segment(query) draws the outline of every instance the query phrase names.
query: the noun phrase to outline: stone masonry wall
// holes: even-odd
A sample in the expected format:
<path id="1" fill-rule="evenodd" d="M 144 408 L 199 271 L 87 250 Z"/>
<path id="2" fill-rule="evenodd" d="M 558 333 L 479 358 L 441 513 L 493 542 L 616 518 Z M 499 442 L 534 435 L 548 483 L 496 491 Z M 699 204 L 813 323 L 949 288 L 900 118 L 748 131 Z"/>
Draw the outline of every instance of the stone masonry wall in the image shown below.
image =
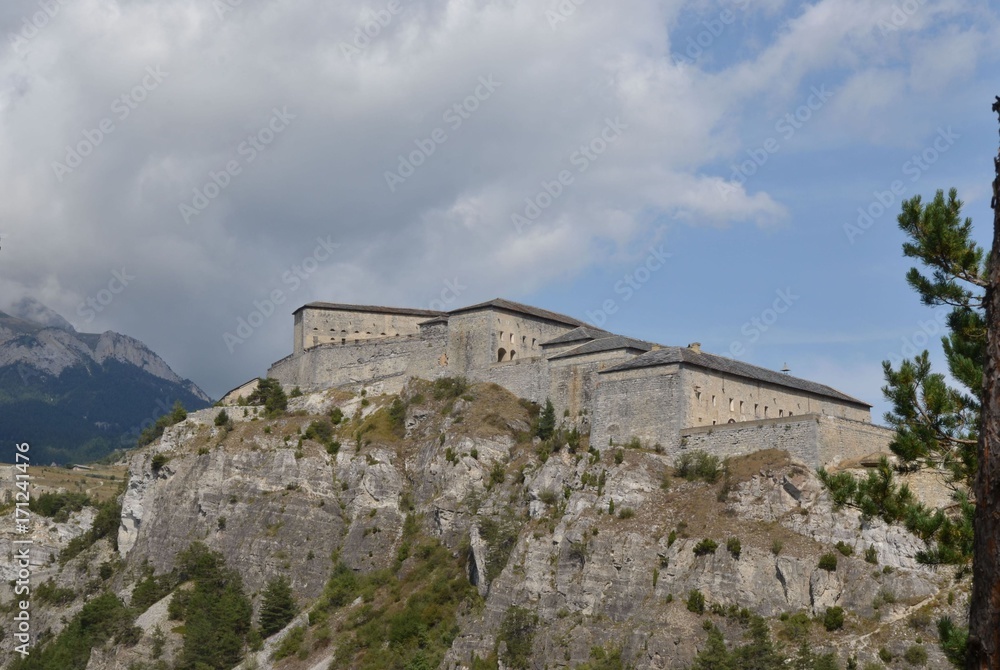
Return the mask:
<path id="1" fill-rule="evenodd" d="M 620 350 L 583 355 L 549 361 L 548 370 L 547 395 L 553 402 L 558 420 L 562 421 L 565 414 L 568 410 L 568 422 L 574 425 L 582 412 L 591 413 L 597 393 L 598 375 L 599 371 L 629 360 L 636 355 Z"/>
<path id="2" fill-rule="evenodd" d="M 679 368 L 675 365 L 602 374 L 599 378 L 593 411 L 591 445 L 599 450 L 608 449 L 610 439 L 619 445 L 635 437 L 648 447 L 658 443 L 667 448 L 678 443 L 680 431 L 683 427 L 682 420 L 685 414 L 685 399 L 679 389 Z"/>
<path id="3" fill-rule="evenodd" d="M 306 308 L 296 315 L 296 334 L 295 349 L 296 353 L 321 344 L 345 344 L 363 340 L 400 337 L 417 335 L 420 330 L 418 324 L 431 318 L 429 315 L 413 315 L 387 314 L 371 312 Z"/>
<path id="4" fill-rule="evenodd" d="M 732 424 L 687 428 L 680 432 L 681 439 L 672 456 L 688 451 L 703 451 L 724 458 L 772 448 L 786 451 L 795 459 L 805 463 L 811 467 L 832 466 L 877 452 L 886 452 L 894 431 L 866 423 L 815 414 L 805 415 Z"/>
<path id="5" fill-rule="evenodd" d="M 399 393 L 408 377 L 432 379 L 448 374 L 446 351 L 448 338 L 440 334 L 420 337 L 402 337 L 341 345 L 329 344 L 311 348 L 300 354 L 290 356 L 275 363 L 268 372 L 268 376 L 276 379 L 284 385 L 298 385 L 303 390 L 317 390 L 334 386 L 360 386 L 377 387 L 379 393 Z"/>

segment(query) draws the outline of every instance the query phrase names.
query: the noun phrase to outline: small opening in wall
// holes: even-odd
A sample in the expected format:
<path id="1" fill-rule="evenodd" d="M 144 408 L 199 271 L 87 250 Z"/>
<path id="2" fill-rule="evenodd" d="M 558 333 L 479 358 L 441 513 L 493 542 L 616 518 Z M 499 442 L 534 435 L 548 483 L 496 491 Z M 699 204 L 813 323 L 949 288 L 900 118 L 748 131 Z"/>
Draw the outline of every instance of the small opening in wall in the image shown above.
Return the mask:
<path id="1" fill-rule="evenodd" d="M 729 425 L 730 424 L 734 424 L 736 423 L 735 419 L 732 419 L 732 418 L 728 420 Z"/>
<path id="2" fill-rule="evenodd" d="M 744 401 L 740 401 L 739 406 L 739 410 L 741 414 L 743 413 L 744 409 Z"/>
<path id="3" fill-rule="evenodd" d="M 716 397 L 714 394 L 712 397 L 712 405 L 713 407 L 716 406 Z"/>
<path id="4" fill-rule="evenodd" d="M 735 408 L 734 399 L 730 398 L 729 401 L 729 411 L 731 412 L 735 411 Z"/>
<path id="5" fill-rule="evenodd" d="M 515 356 L 516 356 L 516 352 L 515 350 L 511 350 L 510 353 L 510 360 L 514 360 Z"/>
<path id="6" fill-rule="evenodd" d="M 712 425 L 717 425 L 717 421 L 713 420 L 712 423 Z"/>
<path id="7" fill-rule="evenodd" d="M 784 417 L 784 410 L 779 409 L 779 418 Z"/>
<path id="8" fill-rule="evenodd" d="M 768 418 L 769 411 L 769 407 L 765 405 L 764 410 L 764 418 Z"/>
<path id="9" fill-rule="evenodd" d="M 531 345 L 532 348 L 536 348 L 536 338 L 532 338 Z"/>
<path id="10" fill-rule="evenodd" d="M 497 362 L 503 362 L 507 353 L 505 349 L 501 348 L 498 351 L 497 358 Z"/>
<path id="11" fill-rule="evenodd" d="M 341 338 L 341 345 L 346 344 L 346 338 Z"/>

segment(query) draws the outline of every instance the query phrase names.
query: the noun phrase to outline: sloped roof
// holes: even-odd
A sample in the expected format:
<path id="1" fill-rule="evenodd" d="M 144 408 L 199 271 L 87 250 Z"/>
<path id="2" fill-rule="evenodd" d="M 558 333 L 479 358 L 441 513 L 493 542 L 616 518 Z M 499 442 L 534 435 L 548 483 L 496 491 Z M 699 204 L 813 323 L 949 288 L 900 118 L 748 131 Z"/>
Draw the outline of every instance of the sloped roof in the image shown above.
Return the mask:
<path id="1" fill-rule="evenodd" d="M 452 315 L 488 309 L 498 309 L 511 312 L 519 313 L 562 324 L 574 326 L 583 326 L 588 325 L 572 317 L 508 300 L 499 298 L 489 301 L 450 311 L 448 314 Z"/>
<path id="2" fill-rule="evenodd" d="M 608 337 L 614 334 L 588 325 L 584 325 L 576 328 L 555 338 L 542 343 L 541 347 L 577 342 L 587 340 L 594 340 Z"/>
<path id="3" fill-rule="evenodd" d="M 432 317 L 441 316 L 445 314 L 444 312 L 429 310 L 406 308 L 363 305 L 340 304 L 336 303 L 318 302 L 311 302 L 296 309 L 293 315 L 305 309 L 318 309 L 334 311 L 369 312 L 413 316 L 421 316 Z"/>
<path id="4" fill-rule="evenodd" d="M 648 352 L 654 347 L 651 343 L 617 335 L 611 336 L 593 340 L 564 352 L 559 353 L 549 358 L 551 360 L 573 357 L 582 355 L 622 349 L 630 349 L 642 352 Z"/>
<path id="5" fill-rule="evenodd" d="M 810 393 L 869 408 L 870 404 L 847 395 L 836 390 L 831 387 L 732 359 L 680 347 L 666 347 L 661 349 L 650 351 L 631 360 L 601 371 L 601 374 L 620 371 L 674 364 L 683 364 L 700 367 L 753 380 L 791 388 Z"/>

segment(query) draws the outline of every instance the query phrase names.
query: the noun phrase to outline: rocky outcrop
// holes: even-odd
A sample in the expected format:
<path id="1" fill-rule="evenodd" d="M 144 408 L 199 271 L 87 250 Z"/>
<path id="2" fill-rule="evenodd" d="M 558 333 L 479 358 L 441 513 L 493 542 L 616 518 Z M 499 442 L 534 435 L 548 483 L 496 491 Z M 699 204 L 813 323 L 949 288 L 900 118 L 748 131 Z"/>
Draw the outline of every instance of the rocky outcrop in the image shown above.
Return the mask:
<path id="1" fill-rule="evenodd" d="M 361 573 L 393 566 L 408 522 L 467 559 L 467 573 L 483 601 L 462 611 L 458 634 L 441 667 L 456 670 L 496 651 L 501 620 L 512 606 L 526 607 L 539 616 L 533 647 L 533 668 L 573 667 L 588 661 L 593 647 L 617 647 L 636 670 L 686 666 L 704 642 L 703 619 L 684 605 L 693 590 L 703 595 L 709 609 L 731 614 L 743 608 L 771 619 L 796 611 L 820 617 L 831 607 L 843 607 L 850 624 L 826 648 L 874 659 L 870 635 L 938 596 L 947 578 L 915 563 L 918 541 L 897 528 L 862 523 L 855 512 L 834 509 L 812 471 L 782 458 L 736 469 L 732 479 L 712 485 L 672 478 L 666 457 L 651 450 L 571 451 L 567 445 L 545 457 L 525 435 L 530 418 L 517 401 L 495 387 L 478 386 L 470 398 L 434 403 L 412 388 L 402 432 L 391 436 L 384 427 L 362 430 L 363 421 L 392 399 L 318 393 L 293 400 L 290 413 L 269 422 L 254 408 L 226 408 L 235 425 L 229 430 L 214 425 L 215 409 L 201 411 L 166 431 L 161 441 L 131 457 L 118 543 L 126 574 L 147 562 L 158 574 L 171 570 L 176 554 L 196 539 L 223 553 L 228 564 L 239 571 L 250 593 L 259 593 L 271 578 L 286 574 L 303 606 L 319 596 L 336 557 Z M 338 453 L 302 437 L 310 423 L 337 405 L 349 419 L 338 431 Z M 123 667 L 140 652 L 111 650 L 92 657 L 90 670 Z M 731 641 L 738 644 L 744 631 L 724 616 L 713 618 Z M 331 649 L 321 649 L 295 667 L 328 667 Z M 505 561 L 497 538 L 496 524 L 512 530 L 513 542 Z M 162 617 L 162 602 L 140 618 L 145 635 Z M 819 567 L 819 556 L 835 551 L 836 566 Z M 256 668 L 273 667 L 267 654 L 257 654 Z M 878 554 L 877 567 L 863 559 L 870 547 Z M 838 541 L 854 549 L 848 557 L 833 548 Z M 117 585 L 127 598 L 129 586 L 124 579 Z"/>

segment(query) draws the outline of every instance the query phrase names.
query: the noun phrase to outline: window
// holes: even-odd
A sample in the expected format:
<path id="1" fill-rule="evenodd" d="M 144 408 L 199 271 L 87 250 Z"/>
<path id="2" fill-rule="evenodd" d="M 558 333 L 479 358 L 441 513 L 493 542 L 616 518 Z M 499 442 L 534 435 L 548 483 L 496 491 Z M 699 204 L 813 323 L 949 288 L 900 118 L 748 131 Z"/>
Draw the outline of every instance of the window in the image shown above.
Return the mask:
<path id="1" fill-rule="evenodd" d="M 717 403 L 716 402 L 716 397 L 714 394 L 712 397 L 712 406 L 715 407 Z"/>
<path id="2" fill-rule="evenodd" d="M 731 412 L 735 411 L 734 399 L 730 398 L 729 401 L 729 411 Z"/>
<path id="3" fill-rule="evenodd" d="M 498 351 L 497 358 L 497 362 L 503 362 L 507 353 L 505 349 L 501 348 Z"/>
<path id="4" fill-rule="evenodd" d="M 743 414 L 744 410 L 744 401 L 740 401 L 739 406 L 739 411 L 741 415 Z"/>
<path id="5" fill-rule="evenodd" d="M 779 418 L 784 417 L 784 410 L 780 409 L 779 410 Z"/>
<path id="6" fill-rule="evenodd" d="M 765 406 L 764 411 L 764 418 L 768 418 L 769 408 L 768 406 Z"/>
<path id="7" fill-rule="evenodd" d="M 511 350 L 510 353 L 509 360 L 514 360 L 516 355 L 516 351 L 515 350 Z"/>

